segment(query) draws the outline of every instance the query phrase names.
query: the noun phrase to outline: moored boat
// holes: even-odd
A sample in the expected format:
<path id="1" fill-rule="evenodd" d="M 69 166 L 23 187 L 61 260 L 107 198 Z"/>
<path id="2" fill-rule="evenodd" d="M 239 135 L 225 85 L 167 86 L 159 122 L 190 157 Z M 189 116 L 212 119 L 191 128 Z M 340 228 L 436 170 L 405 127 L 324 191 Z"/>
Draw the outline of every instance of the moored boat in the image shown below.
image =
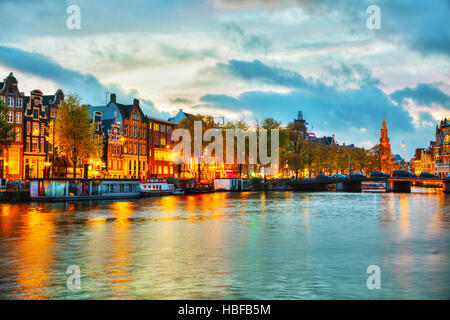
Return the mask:
<path id="1" fill-rule="evenodd" d="M 163 180 L 161 181 L 157 179 L 150 179 L 145 183 L 141 183 L 140 186 L 140 193 L 141 197 L 163 196 L 172 194 L 175 190 L 173 184 L 169 184 L 165 181 Z"/>
<path id="2" fill-rule="evenodd" d="M 37 201 L 65 201 L 88 200 L 117 199 L 130 199 L 139 197 L 139 181 L 134 179 L 81 179 L 57 178 L 41 179 L 30 179 L 30 199 Z"/>

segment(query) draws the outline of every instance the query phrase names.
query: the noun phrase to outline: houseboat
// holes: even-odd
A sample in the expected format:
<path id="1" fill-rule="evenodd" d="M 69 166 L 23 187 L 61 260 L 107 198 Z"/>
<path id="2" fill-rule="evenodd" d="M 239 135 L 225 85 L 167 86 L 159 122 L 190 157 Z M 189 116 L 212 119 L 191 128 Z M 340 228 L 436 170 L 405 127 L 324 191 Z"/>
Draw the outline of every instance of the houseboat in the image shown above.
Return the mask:
<path id="1" fill-rule="evenodd" d="M 226 178 L 222 179 L 215 179 L 214 182 L 214 189 L 217 191 L 238 191 L 236 192 L 249 191 L 250 189 L 250 181 L 249 179 L 229 178 Z"/>
<path id="2" fill-rule="evenodd" d="M 139 198 L 140 195 L 139 180 L 133 179 L 79 179 L 57 178 L 44 179 L 30 179 L 30 196 L 31 200 L 42 201 L 64 201 L 87 200 L 114 199 L 124 199 Z"/>
<path id="3" fill-rule="evenodd" d="M 172 194 L 175 190 L 174 185 L 168 183 L 164 180 L 152 179 L 148 179 L 146 183 L 144 183 L 140 184 L 140 193 L 141 197 L 163 196 Z"/>
<path id="4" fill-rule="evenodd" d="M 185 194 L 194 194 L 207 193 L 211 193 L 215 192 L 213 183 L 205 182 L 198 182 L 194 179 L 180 179 L 178 184 L 182 190 L 184 190 Z"/>

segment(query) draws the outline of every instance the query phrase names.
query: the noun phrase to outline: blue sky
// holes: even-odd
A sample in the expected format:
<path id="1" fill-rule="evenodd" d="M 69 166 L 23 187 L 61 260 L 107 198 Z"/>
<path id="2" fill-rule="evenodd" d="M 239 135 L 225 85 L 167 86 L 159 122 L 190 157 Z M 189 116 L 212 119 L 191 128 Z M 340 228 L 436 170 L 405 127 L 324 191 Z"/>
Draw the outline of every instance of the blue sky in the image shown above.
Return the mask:
<path id="1" fill-rule="evenodd" d="M 0 73 L 5 76 L 12 71 L 16 74 L 21 90 L 27 93 L 37 88 L 51 94 L 60 88 L 67 92 L 78 92 L 86 104 L 104 104 L 106 92 L 116 92 L 120 103 L 131 103 L 134 96 L 140 99 L 147 114 L 165 119 L 180 108 L 193 113 L 208 113 L 231 120 L 244 119 L 250 122 L 273 116 L 286 124 L 301 110 L 315 132 L 321 135 L 335 134 L 337 141 L 369 147 L 377 143 L 382 116 L 386 112 L 390 128 L 393 152 L 402 154 L 401 142 L 405 140 L 408 155 L 412 156 L 415 148 L 428 146 L 439 120 L 450 115 L 449 57 L 450 53 L 450 2 L 445 0 L 423 1 L 388 0 L 374 1 L 348 0 L 189 0 L 111 0 L 106 2 L 97 0 L 42 0 L 1 0 L 0 12 L 8 12 L 0 22 L 0 28 L 9 32 L 0 32 Z M 66 28 L 67 7 L 74 4 L 81 8 L 81 30 L 70 30 Z M 366 8 L 372 4 L 379 5 L 381 12 L 381 29 L 368 30 Z"/>

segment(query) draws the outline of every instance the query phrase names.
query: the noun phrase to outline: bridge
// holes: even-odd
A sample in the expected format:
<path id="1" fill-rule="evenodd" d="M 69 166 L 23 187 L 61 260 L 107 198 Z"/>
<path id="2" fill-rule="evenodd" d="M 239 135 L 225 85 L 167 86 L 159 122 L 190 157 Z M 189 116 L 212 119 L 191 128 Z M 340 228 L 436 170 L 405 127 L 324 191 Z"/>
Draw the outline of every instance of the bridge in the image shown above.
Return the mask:
<path id="1" fill-rule="evenodd" d="M 348 178 L 324 180 L 298 180 L 291 182 L 292 190 L 297 191 L 327 191 L 329 185 L 336 185 L 336 191 L 345 192 L 362 192 L 362 182 L 376 182 L 385 184 L 386 192 L 394 192 L 407 193 L 411 192 L 411 185 L 414 183 L 424 182 L 442 184 L 443 192 L 450 193 L 450 179 L 434 178 L 422 178 L 418 177 L 404 178 Z"/>

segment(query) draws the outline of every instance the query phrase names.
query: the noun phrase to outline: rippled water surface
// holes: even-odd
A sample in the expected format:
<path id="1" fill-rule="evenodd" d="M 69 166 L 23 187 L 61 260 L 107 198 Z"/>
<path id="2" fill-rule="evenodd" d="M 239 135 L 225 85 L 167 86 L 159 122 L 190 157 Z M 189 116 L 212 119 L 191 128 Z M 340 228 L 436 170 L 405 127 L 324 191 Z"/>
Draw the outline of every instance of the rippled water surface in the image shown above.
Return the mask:
<path id="1" fill-rule="evenodd" d="M 450 299 L 450 195 L 415 192 L 410 194 L 360 193 L 302 193 L 284 192 L 262 193 L 221 193 L 123 201 L 102 201 L 67 203 L 0 204 L 0 298 L 13 299 L 73 298 L 78 299 L 362 299 Z M 381 290 L 368 290 L 366 268 L 377 264 L 381 270 Z M 66 272 L 69 265 L 79 266 L 81 273 L 81 290 L 68 290 L 66 283 L 68 276 Z"/>

